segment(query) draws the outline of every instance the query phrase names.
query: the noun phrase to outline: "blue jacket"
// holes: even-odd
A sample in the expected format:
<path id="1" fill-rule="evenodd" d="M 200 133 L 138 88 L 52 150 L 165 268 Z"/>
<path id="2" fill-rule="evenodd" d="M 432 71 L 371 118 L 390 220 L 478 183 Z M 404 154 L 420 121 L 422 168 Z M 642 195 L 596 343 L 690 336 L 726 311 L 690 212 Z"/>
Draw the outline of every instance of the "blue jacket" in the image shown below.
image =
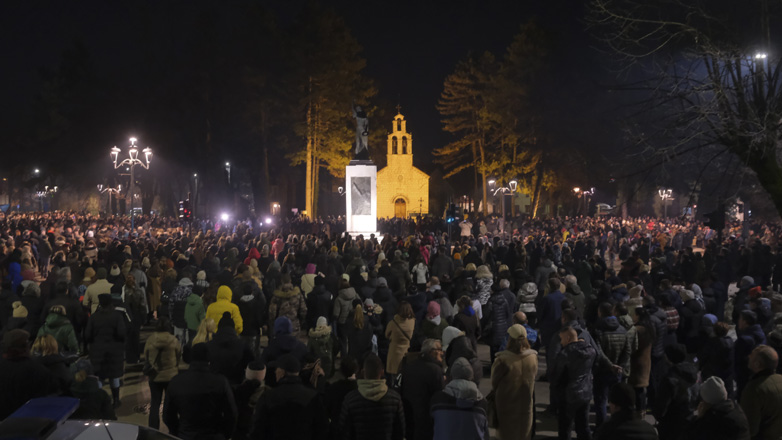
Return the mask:
<path id="1" fill-rule="evenodd" d="M 478 399 L 470 398 L 458 398 L 453 395 L 453 391 L 447 390 L 437 392 L 431 399 L 431 414 L 434 421 L 434 440 L 469 439 L 482 440 L 490 438 L 487 416 L 487 402 L 478 394 Z"/>

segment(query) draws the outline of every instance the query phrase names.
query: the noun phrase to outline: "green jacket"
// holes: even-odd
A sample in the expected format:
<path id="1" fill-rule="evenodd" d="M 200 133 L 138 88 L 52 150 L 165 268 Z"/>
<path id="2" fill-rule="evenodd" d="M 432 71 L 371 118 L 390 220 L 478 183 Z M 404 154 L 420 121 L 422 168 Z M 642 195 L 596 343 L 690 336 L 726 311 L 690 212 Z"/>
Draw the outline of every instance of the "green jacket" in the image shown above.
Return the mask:
<path id="1" fill-rule="evenodd" d="M 202 299 L 199 295 L 195 294 L 188 295 L 184 316 L 187 327 L 190 330 L 196 331 L 202 320 L 205 318 L 206 314 Z"/>
<path id="2" fill-rule="evenodd" d="M 753 439 L 782 439 L 782 374 L 773 374 L 773 370 L 756 373 L 742 392 L 740 404 L 749 422 L 750 434 Z"/>
<path id="3" fill-rule="evenodd" d="M 49 313 L 46 318 L 44 325 L 39 330 L 37 336 L 39 337 L 49 334 L 53 336 L 57 342 L 60 352 L 70 352 L 77 353 L 79 348 L 74 329 L 67 317 L 56 313 Z"/>

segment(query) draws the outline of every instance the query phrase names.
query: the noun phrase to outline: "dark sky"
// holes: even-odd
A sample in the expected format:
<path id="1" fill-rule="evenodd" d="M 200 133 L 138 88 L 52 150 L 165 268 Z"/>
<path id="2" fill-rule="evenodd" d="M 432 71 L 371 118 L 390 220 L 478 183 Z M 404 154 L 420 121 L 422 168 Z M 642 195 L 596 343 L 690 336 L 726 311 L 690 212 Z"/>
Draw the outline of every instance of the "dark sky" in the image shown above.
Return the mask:
<path id="1" fill-rule="evenodd" d="M 562 57 L 572 58 L 574 70 L 589 65 L 591 54 L 580 19 L 579 2 L 572 0 L 521 1 L 517 0 L 433 1 L 426 0 L 370 1 L 333 0 L 324 3 L 343 16 L 364 50 L 363 54 L 367 61 L 367 73 L 376 80 L 382 99 L 392 105 L 400 104 L 415 138 L 416 163 L 427 171 L 432 171 L 430 150 L 449 141 L 442 131 L 436 104 L 445 78 L 453 69 L 456 63 L 470 52 L 490 51 L 500 57 L 523 23 L 534 16 L 572 42 Z M 27 106 L 37 91 L 39 67 L 55 67 L 64 49 L 75 40 L 83 41 L 103 75 L 144 68 L 133 62 L 146 49 L 134 43 L 134 15 L 143 7 L 163 8 L 168 17 L 182 16 L 181 21 L 173 20 L 170 25 L 172 35 L 178 33 L 189 18 L 188 1 L 118 2 L 84 0 L 76 2 L 47 1 L 39 2 L 4 2 L 0 9 L 0 50 L 4 60 L 0 85 L 0 99 L 4 104 L 0 115 L 7 123 L 18 116 L 18 110 Z M 293 19 L 306 2 L 299 0 L 262 2 L 278 14 L 283 25 Z M 390 130 L 390 121 L 372 121 L 374 129 Z M 232 1 L 219 2 L 230 13 Z"/>

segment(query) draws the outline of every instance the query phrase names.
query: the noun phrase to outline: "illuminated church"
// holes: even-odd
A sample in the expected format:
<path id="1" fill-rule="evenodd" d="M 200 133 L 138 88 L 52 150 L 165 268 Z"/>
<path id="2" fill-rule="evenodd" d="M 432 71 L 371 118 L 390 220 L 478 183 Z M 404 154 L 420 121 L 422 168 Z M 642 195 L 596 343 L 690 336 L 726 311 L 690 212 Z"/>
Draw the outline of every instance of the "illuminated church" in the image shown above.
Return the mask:
<path id="1" fill-rule="evenodd" d="M 412 135 L 406 131 L 406 122 L 402 114 L 398 113 L 393 120 L 392 132 L 388 135 L 387 146 L 387 166 L 377 172 L 377 217 L 382 218 L 400 217 L 404 218 L 429 213 L 429 175 L 413 166 Z"/>

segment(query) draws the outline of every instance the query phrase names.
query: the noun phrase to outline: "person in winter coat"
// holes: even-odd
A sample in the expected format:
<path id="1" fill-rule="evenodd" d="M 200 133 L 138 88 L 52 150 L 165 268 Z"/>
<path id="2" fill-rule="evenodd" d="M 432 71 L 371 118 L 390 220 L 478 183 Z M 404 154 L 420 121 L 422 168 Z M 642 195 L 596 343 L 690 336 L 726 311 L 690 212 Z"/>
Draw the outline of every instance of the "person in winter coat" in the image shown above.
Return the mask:
<path id="1" fill-rule="evenodd" d="M 508 303 L 508 298 L 503 293 L 503 291 L 498 291 L 492 295 L 488 304 L 491 308 L 492 332 L 492 336 L 490 348 L 490 358 L 492 363 L 503 342 L 508 328 L 512 325 L 513 305 Z"/>
<path id="2" fill-rule="evenodd" d="M 491 271 L 487 265 L 479 265 L 475 274 L 476 282 L 476 294 L 481 305 L 484 306 L 489 302 L 492 292 L 493 278 Z"/>
<path id="3" fill-rule="evenodd" d="M 187 330 L 187 341 L 191 344 L 193 343 L 193 339 L 196 335 L 200 324 L 206 317 L 206 310 L 201 296 L 193 292 L 194 293 L 188 296 L 185 308 L 184 318 Z"/>
<path id="4" fill-rule="evenodd" d="M 442 339 L 442 331 L 448 326 L 448 322 L 441 317 L 440 308 L 439 303 L 432 301 L 428 303 L 425 319 L 421 324 L 421 331 L 424 337 L 428 339 Z"/>
<path id="5" fill-rule="evenodd" d="M 709 440 L 721 438 L 740 440 L 750 440 L 750 435 L 748 421 L 742 409 L 736 402 L 729 398 L 723 380 L 713 375 L 701 384 L 699 393 L 701 398 L 697 411 L 696 417 L 690 422 L 681 437 L 694 440 Z"/>
<path id="6" fill-rule="evenodd" d="M 282 283 L 279 289 L 275 290 L 269 304 L 269 321 L 273 321 L 282 316 L 286 317 L 292 322 L 294 334 L 298 335 L 301 329 L 301 323 L 306 319 L 307 313 L 307 307 L 303 296 L 299 288 L 294 286 L 291 282 L 291 277 L 287 274 L 283 274 L 281 281 Z"/>
<path id="7" fill-rule="evenodd" d="M 566 291 L 565 292 L 565 297 L 572 302 L 579 315 L 580 316 L 584 316 L 586 302 L 586 298 L 579 285 L 576 276 L 572 275 L 567 275 L 565 278 Z"/>
<path id="8" fill-rule="evenodd" d="M 321 276 L 314 277 L 314 285 L 312 291 L 307 296 L 305 301 L 307 308 L 307 315 L 305 324 L 305 328 L 308 330 L 316 328 L 318 317 L 330 317 L 332 294 L 325 289 L 325 278 Z"/>
<path id="9" fill-rule="evenodd" d="M 208 306 L 205 317 L 213 319 L 217 323 L 223 316 L 224 312 L 230 312 L 231 317 L 234 322 L 236 333 L 240 335 L 243 330 L 243 321 L 238 306 L 232 302 L 232 290 L 227 286 L 223 285 L 218 288 L 217 296 L 217 300 Z"/>
<path id="10" fill-rule="evenodd" d="M 759 345 L 750 354 L 748 363 L 752 374 L 751 380 L 747 383 L 741 395 L 740 404 L 747 418 L 752 439 L 777 439 L 782 438 L 782 375 L 774 373 L 780 360 L 773 348 L 765 345 Z"/>
<path id="11" fill-rule="evenodd" d="M 596 431 L 593 440 L 617 440 L 621 439 L 634 440 L 658 440 L 658 436 L 654 428 L 640 417 L 635 406 L 635 392 L 631 386 L 625 383 L 617 383 L 610 389 L 608 399 L 611 415 L 609 420 L 599 426 Z"/>
<path id="12" fill-rule="evenodd" d="M 209 350 L 204 343 L 193 345 L 192 352 L 192 361 L 189 368 L 172 378 L 166 390 L 163 412 L 163 420 L 172 435 L 185 440 L 216 439 L 226 439 L 231 437 L 235 428 L 238 413 L 232 391 L 227 379 L 221 375 L 211 372 L 209 368 Z"/>
<path id="13" fill-rule="evenodd" d="M 226 377 L 231 385 L 235 386 L 243 382 L 245 369 L 248 363 L 254 359 L 254 355 L 251 350 L 239 337 L 236 333 L 235 326 L 231 318 L 230 312 L 224 312 L 223 316 L 217 324 L 217 331 L 207 345 L 209 352 L 210 368 L 212 372 L 221 374 Z"/>
<path id="14" fill-rule="evenodd" d="M 688 351 L 697 352 L 697 343 L 702 320 L 705 313 L 704 309 L 695 297 L 695 293 L 692 290 L 682 289 L 680 293 L 682 304 L 679 309 L 680 323 L 677 332 L 678 340 L 684 343 L 687 347 Z"/>
<path id="15" fill-rule="evenodd" d="M 320 364 L 323 369 L 326 378 L 330 378 L 334 370 L 334 361 L 336 357 L 337 342 L 330 326 L 329 326 L 325 317 L 322 316 L 317 319 L 315 326 L 309 330 L 308 335 L 309 336 L 307 345 L 308 351 L 317 357 L 321 362 Z"/>
<path id="16" fill-rule="evenodd" d="M 595 324 L 593 336 L 606 356 L 614 365 L 620 365 L 623 369 L 624 375 L 628 375 L 630 371 L 631 342 L 628 338 L 627 330 L 619 324 L 618 320 L 613 314 L 613 306 L 610 302 L 601 303 L 598 309 L 598 320 Z M 595 373 L 594 382 L 595 425 L 599 426 L 605 421 L 608 396 L 611 387 L 620 382 L 622 375 L 611 372 L 600 371 Z"/>
<path id="17" fill-rule="evenodd" d="M 572 427 L 575 421 L 575 429 L 579 438 L 586 439 L 590 437 L 588 422 L 589 404 L 593 394 L 592 385 L 592 371 L 597 354 L 594 348 L 586 341 L 578 338 L 576 330 L 571 327 L 567 326 L 559 331 L 562 349 L 555 359 L 551 367 L 552 371 L 549 379 L 552 384 L 557 384 L 556 389 L 564 391 L 559 400 L 565 404 L 558 410 L 558 427 L 560 439 L 567 439 L 571 437 Z"/>
<path id="18" fill-rule="evenodd" d="M 481 335 L 480 323 L 472 304 L 472 300 L 466 295 L 458 298 L 457 305 L 459 311 L 454 318 L 453 322 L 453 326 L 462 331 L 463 331 L 470 341 L 473 349 L 477 354 L 477 342 Z"/>
<path id="19" fill-rule="evenodd" d="M 88 359 L 80 359 L 74 366 L 74 378 L 69 387 L 70 395 L 80 400 L 77 410 L 68 418 L 80 420 L 87 419 L 110 420 L 117 420 L 110 396 L 102 389 L 102 385 L 98 377 L 94 375 L 94 369 Z"/>
<path id="20" fill-rule="evenodd" d="M 169 296 L 169 304 L 168 308 L 170 321 L 174 327 L 174 333 L 180 341 L 183 346 L 187 344 L 187 323 L 185 319 L 185 312 L 189 297 L 193 294 L 193 283 L 190 278 L 189 272 L 185 272 L 179 282 L 177 286 Z"/>
<path id="21" fill-rule="evenodd" d="M 48 369 L 58 381 L 59 388 L 62 392 L 67 392 L 73 379 L 73 374 L 69 368 L 67 360 L 60 352 L 57 342 L 53 336 L 49 334 L 37 337 L 32 347 L 32 353 L 36 359 Z"/>
<path id="22" fill-rule="evenodd" d="M 66 312 L 64 306 L 56 305 L 50 309 L 43 325 L 38 332 L 38 337 L 48 335 L 52 335 L 56 341 L 61 351 L 76 354 L 79 350 L 79 346 L 73 326 L 66 316 Z"/>
<path id="23" fill-rule="evenodd" d="M 443 332 L 442 341 L 445 362 L 449 369 L 446 373 L 450 375 L 450 368 L 458 358 L 464 358 L 469 362 L 473 369 L 473 379 L 478 385 L 483 376 L 483 367 L 470 341 L 462 331 L 454 327 L 447 327 Z"/>
<path id="24" fill-rule="evenodd" d="M 362 305 L 359 303 L 354 307 L 354 312 L 346 330 L 348 347 L 348 354 L 358 360 L 363 361 L 366 355 L 372 351 L 373 345 L 372 343 L 373 329 L 369 319 L 364 312 Z"/>
<path id="25" fill-rule="evenodd" d="M 382 307 L 383 311 L 381 315 L 381 322 L 383 326 L 388 324 L 396 313 L 399 304 L 388 285 L 386 279 L 382 277 L 378 277 L 377 282 L 377 287 L 373 296 L 373 301 L 378 305 Z"/>
<path id="26" fill-rule="evenodd" d="M 666 359 L 669 364 L 666 374 L 659 385 L 653 407 L 653 413 L 658 423 L 658 433 L 662 438 L 674 440 L 682 437 L 681 426 L 685 425 L 689 416 L 697 405 L 696 393 L 692 392 L 698 379 L 696 365 L 686 361 L 687 351 L 685 346 L 681 344 L 675 344 L 665 347 Z"/>
<path id="27" fill-rule="evenodd" d="M 766 337 L 757 321 L 756 313 L 746 310 L 740 313 L 737 328 L 737 337 L 734 348 L 734 356 L 735 376 L 737 387 L 737 396 L 741 396 L 744 387 L 750 379 L 751 373 L 747 360 L 752 352 L 755 348 L 766 343 Z"/>
<path id="28" fill-rule="evenodd" d="M 498 429 L 498 437 L 502 440 L 531 440 L 534 417 L 533 395 L 538 366 L 537 352 L 531 349 L 523 326 L 517 324 L 508 329 L 509 339 L 506 350 L 497 354 L 491 369 L 491 384 L 497 407 Z"/>
<path id="29" fill-rule="evenodd" d="M 261 359 L 267 365 L 286 354 L 293 354 L 298 360 L 303 360 L 308 351 L 307 346 L 302 343 L 293 333 L 293 328 L 289 318 L 282 316 L 275 320 L 273 327 L 274 337 L 267 348 L 262 352 Z M 272 385 L 275 379 L 270 374 L 267 378 L 267 383 Z"/>
<path id="30" fill-rule="evenodd" d="M 0 359 L 0 393 L 3 397 L 0 401 L 0 420 L 3 420 L 32 398 L 43 397 L 61 392 L 58 381 L 52 373 L 40 363 L 31 358 L 29 340 L 31 335 L 22 329 L 15 329 L 10 331 L 3 336 L 4 355 Z"/>
<path id="31" fill-rule="evenodd" d="M 416 355 L 401 368 L 402 380 L 401 393 L 405 408 L 405 418 L 408 422 L 406 428 L 407 433 L 406 438 L 417 440 L 427 440 L 433 438 L 433 421 L 430 414 L 430 406 L 431 400 L 435 393 L 443 389 L 444 385 L 443 356 L 442 344 L 439 340 L 426 339 L 422 345 L 420 354 Z"/>
<path id="32" fill-rule="evenodd" d="M 431 401 L 431 414 L 434 421 L 434 440 L 462 439 L 489 440 L 489 429 L 487 415 L 488 407 L 486 402 L 473 379 L 473 369 L 468 360 L 460 357 L 454 361 L 453 365 L 449 368 L 451 379 L 442 391 L 436 392 Z"/>
<path id="33" fill-rule="evenodd" d="M 242 285 L 242 295 L 238 298 L 237 302 L 243 322 L 243 330 L 240 336 L 243 341 L 251 350 L 256 358 L 260 353 L 260 346 L 261 332 L 262 328 L 266 323 L 267 312 L 266 311 L 266 299 L 259 289 L 253 290 L 252 286 L 246 283 Z"/>
<path id="34" fill-rule="evenodd" d="M 646 409 L 646 388 L 649 387 L 652 364 L 651 354 L 653 345 L 656 337 L 656 331 L 655 326 L 652 322 L 648 311 L 644 308 L 638 308 L 636 312 L 635 324 L 628 332 L 628 337 L 631 342 L 630 374 L 627 381 L 636 391 L 636 410 L 643 414 Z"/>
<path id="35" fill-rule="evenodd" d="M 328 431 L 328 422 L 326 410 L 318 393 L 304 384 L 299 374 L 301 370 L 301 363 L 294 355 L 285 355 L 279 359 L 275 365 L 275 375 L 277 379 L 277 386 L 268 390 L 262 394 L 256 406 L 250 438 L 255 439 L 324 439 Z"/>
<path id="36" fill-rule="evenodd" d="M 41 295 L 40 287 L 34 281 L 26 280 L 21 283 L 23 289 L 20 300 L 27 310 L 28 314 L 27 318 L 31 329 L 31 334 L 36 335 L 46 315 L 46 312 L 43 308 L 44 302 L 40 295 Z"/>
<path id="37" fill-rule="evenodd" d="M 126 344 L 126 353 L 125 358 L 127 363 L 132 364 L 138 364 L 140 356 L 140 331 L 143 324 L 146 320 L 147 311 L 146 296 L 143 290 L 138 287 L 134 276 L 129 274 L 126 278 L 125 284 L 123 285 L 120 297 L 122 302 L 129 317 L 129 322 L 127 327 Z"/>
<path id="38" fill-rule="evenodd" d="M 55 306 L 62 306 L 65 310 L 65 316 L 73 326 L 78 339 L 81 334 L 86 323 L 87 317 L 81 304 L 78 299 L 70 296 L 67 283 L 63 282 L 59 282 L 55 285 L 54 294 L 50 300 L 45 303 L 44 310 L 50 310 Z"/>
<path id="39" fill-rule="evenodd" d="M 383 363 L 376 354 L 369 354 L 363 362 L 362 377 L 356 381 L 357 389 L 347 393 L 344 398 L 339 417 L 339 431 L 343 438 L 350 439 L 366 439 L 403 440 L 405 432 L 405 415 L 401 397 L 397 392 L 388 388 L 384 376 Z"/>
<path id="40" fill-rule="evenodd" d="M 561 303 L 566 298 L 560 290 L 561 285 L 558 279 L 552 278 L 547 281 L 550 291 L 547 295 L 543 297 L 539 315 L 540 335 L 542 347 L 548 347 L 551 339 L 560 327 L 561 311 Z"/>
<path id="41" fill-rule="evenodd" d="M 395 375 L 399 372 L 399 368 L 403 358 L 409 349 L 415 327 L 415 318 L 411 305 L 406 302 L 402 302 L 392 320 L 386 326 L 384 336 L 390 341 L 385 371 L 389 375 Z"/>
<path id="42" fill-rule="evenodd" d="M 120 406 L 120 380 L 124 373 L 124 362 L 126 329 L 125 320 L 122 312 L 115 310 L 110 294 L 100 294 L 99 299 L 99 306 L 89 319 L 85 332 L 85 341 L 90 345 L 89 356 L 90 361 L 94 367 L 96 375 L 103 380 L 109 380 L 115 409 Z"/>
<path id="43" fill-rule="evenodd" d="M 728 324 L 723 322 L 719 322 L 714 325 L 714 334 L 706 343 L 703 348 L 697 355 L 701 376 L 703 380 L 713 376 L 719 377 L 722 381 L 729 397 L 731 398 L 735 395 L 734 390 L 733 383 L 735 375 L 734 370 L 734 348 L 735 342 L 728 334 L 730 328 Z"/>
<path id="44" fill-rule="evenodd" d="M 145 360 L 158 372 L 153 377 L 149 377 L 150 396 L 150 407 L 148 425 L 155 429 L 159 429 L 160 424 L 159 415 L 164 392 L 173 378 L 178 372 L 179 363 L 182 355 L 181 345 L 177 338 L 172 334 L 173 330 L 169 320 L 165 317 L 161 317 L 156 324 L 154 333 L 148 337 L 144 349 Z"/>

